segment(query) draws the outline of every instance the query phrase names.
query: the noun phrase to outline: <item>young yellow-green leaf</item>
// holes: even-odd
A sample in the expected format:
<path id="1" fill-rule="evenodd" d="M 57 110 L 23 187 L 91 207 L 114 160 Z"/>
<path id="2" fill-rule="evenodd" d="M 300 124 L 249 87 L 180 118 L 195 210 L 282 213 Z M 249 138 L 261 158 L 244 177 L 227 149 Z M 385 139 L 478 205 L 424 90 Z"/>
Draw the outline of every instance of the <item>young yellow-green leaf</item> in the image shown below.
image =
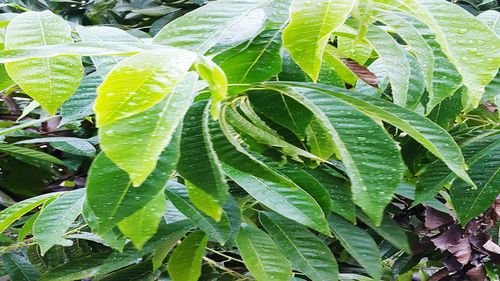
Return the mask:
<path id="1" fill-rule="evenodd" d="M 259 213 L 259 220 L 264 227 L 290 261 L 293 268 L 302 272 L 313 281 L 317 281 L 330 280 L 334 281 L 338 280 L 338 267 L 334 256 L 329 248 L 325 245 L 323 241 L 306 228 L 292 221 L 274 213 Z"/>
<path id="2" fill-rule="evenodd" d="M 196 55 L 191 52 L 179 49 L 171 48 L 154 50 L 138 54 L 128 58 L 118 63 L 106 77 L 104 81 L 98 89 L 98 96 L 96 102 L 95 109 L 97 126 L 100 128 L 124 118 L 140 113 L 160 102 L 181 82 L 194 62 Z"/>
<path id="3" fill-rule="evenodd" d="M 289 262 L 286 257 L 270 236 L 261 230 L 253 226 L 245 224 L 241 228 L 236 239 L 236 244 L 246 266 L 252 275 L 257 281 L 280 280 L 289 280 L 292 276 L 292 270 Z"/>
<path id="4" fill-rule="evenodd" d="M 79 42 L 75 43 L 70 43 L 20 48 L 5 50 L 0 50 L 0 63 L 4 63 L 17 62 L 26 60 L 48 58 L 71 56 L 129 56 L 151 50 L 157 50 L 176 49 L 165 46 L 151 44 L 130 42 L 126 44 L 114 42 L 106 42 L 90 43 Z"/>
<path id="5" fill-rule="evenodd" d="M 190 200 L 194 206 L 212 218 L 216 221 L 220 221 L 223 213 L 223 208 L 218 202 L 214 200 L 212 196 L 188 181 L 185 181 L 185 185 L 187 189 Z"/>
<path id="6" fill-rule="evenodd" d="M 68 56 L 25 60 L 16 62 L 6 63 L 5 67 L 9 75 L 21 88 L 25 93 L 29 95 L 38 102 L 51 114 L 55 114 L 60 105 L 72 95 L 76 90 L 83 75 L 83 69 L 80 57 Z M 9 24 L 6 30 L 5 39 L 5 49 L 9 50 L 53 45 L 73 42 L 71 35 L 71 28 L 62 18 L 49 11 L 35 12 L 30 11 L 16 16 Z"/>
<path id="7" fill-rule="evenodd" d="M 337 47 L 339 55 L 344 58 L 349 58 L 357 62 L 362 65 L 366 63 L 371 56 L 373 49 L 369 43 L 365 41 L 356 42 L 356 40 L 352 38 L 341 36 L 337 36 Z"/>
<path id="8" fill-rule="evenodd" d="M 199 231 L 189 234 L 174 251 L 167 264 L 169 276 L 173 281 L 197 281 L 201 275 L 202 258 L 208 241 L 208 236 Z"/>
<path id="9" fill-rule="evenodd" d="M 73 245 L 72 241 L 62 237 L 71 226 L 75 219 L 81 214 L 83 203 L 85 199 L 85 189 L 79 189 L 66 193 L 52 202 L 46 207 L 41 212 L 33 226 L 33 235 L 39 246 L 43 256 L 49 249 L 55 245 L 69 246 Z"/>
<path id="10" fill-rule="evenodd" d="M 346 251 L 363 267 L 364 267 L 368 274 L 376 280 L 381 280 L 382 274 L 382 263 L 378 246 L 371 236 L 362 229 L 355 226 L 341 217 L 335 214 L 332 214 L 329 219 L 329 223 L 335 238 L 337 238 Z"/>
<path id="11" fill-rule="evenodd" d="M 335 70 L 342 79 L 344 81 L 349 84 L 354 85 L 358 79 L 357 75 L 350 70 L 342 61 L 339 57 L 337 49 L 333 46 L 327 45 L 325 49 L 324 56 L 324 61 L 330 66 L 335 69 Z"/>
<path id="12" fill-rule="evenodd" d="M 184 235 L 185 233 L 181 232 L 177 232 L 177 236 L 176 233 L 174 233 L 168 236 L 163 239 L 163 244 L 156 248 L 153 255 L 152 260 L 153 266 L 153 270 L 156 270 L 160 268 L 163 263 L 165 259 L 172 249 L 176 244 Z"/>
<path id="13" fill-rule="evenodd" d="M 199 57 L 197 62 L 195 63 L 195 67 L 201 77 L 208 83 L 212 93 L 211 100 L 211 105 L 210 112 L 213 119 L 217 119 L 219 115 L 220 107 L 220 103 L 226 98 L 228 90 L 228 83 L 227 78 L 223 70 L 216 64 L 212 61 L 204 57 Z"/>
<path id="14" fill-rule="evenodd" d="M 159 223 L 160 223 L 167 208 L 167 202 L 164 193 L 159 193 L 139 210 L 118 223 L 118 227 L 123 234 L 130 239 L 137 249 L 141 249 L 144 244 L 157 232 Z"/>
<path id="15" fill-rule="evenodd" d="M 34 267 L 30 262 L 30 261 L 23 256 L 13 253 L 6 253 L 2 255 L 2 262 L 4 271 L 8 274 L 10 280 L 14 281 L 38 281 L 40 277 L 40 271 Z"/>
<path id="16" fill-rule="evenodd" d="M 156 169 L 140 187 L 133 188 L 127 173 L 122 170 L 106 157 L 104 153 L 100 153 L 95 159 L 90 169 L 87 181 L 87 203 L 97 219 L 88 218 L 95 221 L 96 226 L 96 231 L 99 235 L 107 232 L 118 224 L 117 223 L 141 209 L 149 201 L 164 190 L 166 183 L 174 169 L 179 157 L 180 128 L 179 128 L 169 145 L 161 154 Z M 107 206 L 105 209 L 101 206 Z"/>
<path id="17" fill-rule="evenodd" d="M 15 82 L 11 80 L 11 79 L 8 75 L 3 64 L 1 64 L 0 67 L 0 91 L 3 91 L 15 85 Z"/>
<path id="18" fill-rule="evenodd" d="M 177 170 L 181 176 L 213 198 L 218 204 L 222 205 L 227 197 L 228 193 L 228 187 L 218 158 L 214 150 L 210 135 L 208 124 L 210 119 L 209 114 L 209 108 L 206 101 L 194 103 L 187 112 L 183 122 L 183 128 L 180 151 L 181 155 L 177 166 Z"/>
<path id="19" fill-rule="evenodd" d="M 32 233 L 33 225 L 34 223 L 38 216 L 39 216 L 40 212 L 38 212 L 33 215 L 27 220 L 19 231 L 17 239 L 17 241 L 21 242 L 31 231 Z"/>
<path id="20" fill-rule="evenodd" d="M 35 208 L 43 204 L 48 201 L 58 197 L 64 193 L 58 192 L 60 193 L 51 193 L 45 194 L 27 199 L 23 201 L 17 203 L 5 209 L 0 212 L 0 232 L 2 232 L 8 227 L 16 220 Z"/>
<path id="21" fill-rule="evenodd" d="M 159 103 L 142 112 L 124 118 L 100 127 L 99 134 L 101 147 L 105 154 L 110 159 L 119 167 L 129 174 L 134 186 L 138 186 L 143 183 L 155 168 L 161 153 L 169 143 L 175 131 L 191 104 L 195 94 L 194 86 L 197 79 L 197 75 L 193 73 L 189 73 L 181 83 Z M 159 87 L 157 94 L 166 94 Z"/>
<path id="22" fill-rule="evenodd" d="M 424 23 L 435 33 L 436 41 L 440 44 L 442 49 L 449 59 L 456 67 L 462 77 L 464 86 L 466 86 L 470 105 L 477 107 L 484 92 L 484 88 L 496 75 L 500 61 L 500 40 L 493 31 L 467 11 L 455 4 L 442 0 L 373 0 L 384 8 L 390 6 L 412 15 Z"/>
<path id="23" fill-rule="evenodd" d="M 334 29 L 343 24 L 349 15 L 354 6 L 355 1 L 349 0 L 318 0 L 314 1 L 300 0 L 295 0 L 290 7 L 290 22 L 283 32 L 283 44 L 297 64 L 309 75 L 314 82 L 318 79 L 323 57 L 324 50 Z"/>
<path id="24" fill-rule="evenodd" d="M 176 19 L 165 26 L 153 39 L 153 43 L 182 48 L 196 52 L 200 54 L 204 54 L 218 44 L 218 49 L 228 49 L 253 38 L 260 32 L 265 20 L 265 13 L 261 8 L 272 1 L 268 0 L 220 0 L 212 2 L 185 15 Z"/>

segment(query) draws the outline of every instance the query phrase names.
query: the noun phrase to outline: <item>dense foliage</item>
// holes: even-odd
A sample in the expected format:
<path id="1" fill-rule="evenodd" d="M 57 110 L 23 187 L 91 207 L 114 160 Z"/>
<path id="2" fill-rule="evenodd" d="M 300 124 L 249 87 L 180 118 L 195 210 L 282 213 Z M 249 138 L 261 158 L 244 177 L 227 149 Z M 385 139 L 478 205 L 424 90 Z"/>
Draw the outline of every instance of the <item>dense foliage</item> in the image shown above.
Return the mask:
<path id="1" fill-rule="evenodd" d="M 4 107 L 0 110 L 0 230 L 1 274 L 13 280 L 269 280 L 466 280 L 499 280 L 500 148 L 497 105 L 500 101 L 500 15 L 496 1 L 390 0 L 225 0 L 211 1 L 93 0 L 14 0 L 0 4 L 0 87 Z"/>

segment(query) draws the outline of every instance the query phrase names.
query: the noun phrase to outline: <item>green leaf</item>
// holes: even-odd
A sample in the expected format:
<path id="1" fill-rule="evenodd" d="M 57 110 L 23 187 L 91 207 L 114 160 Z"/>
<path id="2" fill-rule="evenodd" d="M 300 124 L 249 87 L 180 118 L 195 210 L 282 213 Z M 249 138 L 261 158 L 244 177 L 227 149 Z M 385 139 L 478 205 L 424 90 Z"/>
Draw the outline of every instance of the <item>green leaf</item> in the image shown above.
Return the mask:
<path id="1" fill-rule="evenodd" d="M 58 57 L 39 59 L 33 59 L 16 62 L 6 63 L 5 67 L 10 77 L 22 88 L 25 93 L 29 95 L 38 102 L 51 114 L 55 114 L 57 110 L 74 92 L 78 86 L 83 74 L 83 69 L 80 58 L 72 56 L 65 56 L 63 57 Z M 42 12 L 26 12 L 15 17 L 9 24 L 6 31 L 5 40 L 5 46 L 6 50 L 13 49 L 52 45 L 73 42 L 71 35 L 71 28 L 62 18 L 49 11 Z"/>
<path id="2" fill-rule="evenodd" d="M 367 33 L 365 36 L 378 54 L 387 75 L 391 84 L 392 94 L 394 102 L 398 105 L 405 107 L 407 102 L 407 94 L 409 86 L 409 81 L 411 69 L 403 48 L 387 33 L 382 29 L 374 25 L 370 25 Z"/>
<path id="3" fill-rule="evenodd" d="M 70 240 L 63 238 L 64 235 L 78 216 L 81 215 L 83 203 L 85 199 L 85 189 L 79 189 L 67 193 L 56 199 L 43 209 L 35 222 L 33 226 L 33 235 L 40 247 L 43 256 L 49 249 L 55 245 L 70 246 L 74 243 Z"/>
<path id="4" fill-rule="evenodd" d="M 248 40 L 255 37 L 261 30 L 264 24 L 266 14 L 262 7 L 272 1 L 266 0 L 220 0 L 208 4 L 172 21 L 161 29 L 153 40 L 154 43 L 183 48 L 202 54 L 204 54 L 218 44 L 218 49 L 228 49 Z M 230 5 L 231 9 L 226 8 Z"/>
<path id="5" fill-rule="evenodd" d="M 336 151 L 335 143 L 330 137 L 328 132 L 321 124 L 318 118 L 313 118 L 309 124 L 306 130 L 306 135 L 307 145 L 310 149 L 311 153 L 323 159 L 327 159 L 331 157 Z"/>
<path id="6" fill-rule="evenodd" d="M 479 160 L 470 166 L 469 172 L 473 181 L 477 184 L 477 188 L 470 187 L 468 184 L 460 180 L 455 181 L 451 188 L 451 198 L 454 209 L 461 224 L 466 225 L 469 221 L 482 213 L 487 209 L 491 207 L 500 192 L 500 143 L 497 138 L 496 146 L 490 150 Z"/>
<path id="7" fill-rule="evenodd" d="M 340 242 L 345 249 L 360 265 L 364 267 L 368 274 L 376 280 L 381 280 L 382 274 L 381 260 L 379 250 L 374 240 L 363 230 L 355 226 L 338 215 L 332 214 L 328 220 L 331 228 L 335 236 Z"/>
<path id="8" fill-rule="evenodd" d="M 293 268 L 302 272 L 313 281 L 334 280 L 338 280 L 338 267 L 335 258 L 329 248 L 317 237 L 306 228 L 296 223 L 274 213 L 259 213 L 259 219 L 261 223 L 290 261 Z"/>
<path id="9" fill-rule="evenodd" d="M 177 209 L 181 212 L 203 231 L 223 246 L 228 239 L 230 234 L 230 226 L 227 215 L 223 215 L 221 221 L 217 222 L 197 209 L 193 205 L 189 200 L 186 188 L 182 185 L 178 183 L 170 181 L 165 192 L 168 198 Z"/>
<path id="10" fill-rule="evenodd" d="M 457 5 L 443 0 L 406 0 L 402 1 L 388 0 L 375 0 L 376 3 L 384 4 L 388 4 L 403 11 L 411 14 L 424 23 L 435 33 L 436 39 L 449 59 L 456 67 L 462 77 L 464 86 L 466 86 L 470 104 L 474 107 L 477 107 L 484 92 L 484 87 L 495 77 L 500 61 L 500 41 L 490 29 L 471 14 Z M 468 37 L 468 41 L 463 39 Z"/>
<path id="11" fill-rule="evenodd" d="M 401 15 L 401 18 L 405 21 L 414 26 L 423 37 L 427 43 L 433 50 L 434 62 L 432 82 L 432 88 L 426 87 L 429 94 L 429 100 L 425 106 L 426 114 L 430 113 L 432 110 L 446 98 L 452 95 L 461 87 L 462 79 L 455 66 L 450 62 L 438 43 L 435 39 L 434 33 L 427 27 L 419 21 L 412 17 Z"/>
<path id="12" fill-rule="evenodd" d="M 180 150 L 181 154 L 179 162 L 177 166 L 177 170 L 181 176 L 209 195 L 221 206 L 227 197 L 228 189 L 219 159 L 215 153 L 211 139 L 208 125 L 209 119 L 209 108 L 206 102 L 197 102 L 188 110 L 184 118 Z"/>
<path id="13" fill-rule="evenodd" d="M 99 133 L 101 147 L 106 155 L 119 167 L 128 173 L 134 186 L 142 184 L 155 168 L 161 153 L 171 140 L 172 136 L 192 102 L 195 94 L 194 87 L 197 77 L 194 73 L 190 73 L 177 87 L 157 104 L 144 111 L 123 118 L 117 121 L 100 126 Z M 173 82 L 164 74 L 158 73 L 158 76 L 154 75 L 158 81 L 168 82 L 163 87 L 153 82 L 146 87 L 154 87 L 157 95 L 163 95 L 171 89 L 166 85 Z M 135 100 L 138 96 L 152 94 L 143 86 L 131 100 Z M 170 69 L 168 63 L 161 66 L 166 73 L 178 71 Z M 109 88 L 104 91 L 101 85 L 100 95 L 109 91 L 113 93 L 117 88 Z M 99 110 L 99 96 L 96 103 L 96 115 Z M 112 101 L 107 101 L 106 107 L 111 108 Z M 118 65 L 110 75 L 121 69 Z M 112 81 L 112 76 L 108 76 L 107 81 Z M 114 87 L 104 82 L 105 87 Z M 118 99 L 127 99 L 119 95 Z M 127 83 L 120 80 L 115 80 L 121 83 Z M 114 109 L 120 108 L 117 104 Z M 129 75 L 126 79 L 132 79 Z M 100 101 L 105 103 L 106 99 Z"/>
<path id="14" fill-rule="evenodd" d="M 194 185 L 188 181 L 185 181 L 185 185 L 187 190 L 190 201 L 192 202 L 194 206 L 216 221 L 220 221 L 223 213 L 223 209 L 221 205 L 216 201 L 207 193 L 201 189 Z"/>
<path id="15" fill-rule="evenodd" d="M 142 112 L 156 104 L 160 103 L 183 79 L 196 58 L 195 54 L 184 50 L 171 48 L 163 50 L 154 50 L 135 55 L 124 60 L 117 64 L 109 74 L 108 74 L 99 88 L 95 108 L 97 125 L 99 128 L 135 114 Z"/>
<path id="16" fill-rule="evenodd" d="M 19 231 L 17 239 L 19 241 L 23 241 L 24 238 L 31 232 L 32 232 L 33 226 L 34 223 L 38 216 L 39 216 L 40 212 L 38 212 L 33 215 L 27 220 Z"/>
<path id="17" fill-rule="evenodd" d="M 88 116 L 93 114 L 93 110 L 95 99 L 97 95 L 97 88 L 103 81 L 99 73 L 94 72 L 84 77 L 81 82 L 79 87 L 76 91 L 61 107 L 61 115 L 62 117 L 60 125 L 62 126 L 76 120 L 82 119 Z"/>
<path id="18" fill-rule="evenodd" d="M 411 254 L 411 251 L 407 236 L 406 234 L 396 222 L 386 213 L 380 226 L 376 226 L 362 213 L 358 211 L 358 218 L 364 223 L 374 230 L 383 238 L 398 248 L 404 251 L 409 254 Z"/>
<path id="19" fill-rule="evenodd" d="M 319 167 L 315 169 L 308 169 L 307 172 L 313 176 L 320 184 L 329 190 L 332 208 L 330 210 L 340 215 L 349 221 L 355 223 L 356 221 L 356 206 L 353 201 L 351 188 L 349 180 L 345 178 L 334 174 L 336 172 L 331 169 L 326 167 Z"/>
<path id="20" fill-rule="evenodd" d="M 304 140 L 307 128 L 313 117 L 310 111 L 305 108 L 304 106 L 292 99 L 282 94 L 270 92 L 266 93 L 250 93 L 249 98 L 253 108 L 261 114 L 275 122 L 291 130 L 299 139 Z"/>
<path id="21" fill-rule="evenodd" d="M 26 140 L 14 143 L 16 144 L 39 143 L 50 143 L 53 148 L 69 153 L 83 156 L 92 157 L 95 155 L 96 151 L 95 147 L 90 143 L 84 139 L 77 138 L 73 137 L 48 137 L 44 138 L 39 138 Z"/>
<path id="22" fill-rule="evenodd" d="M 212 124 L 214 147 L 219 157 L 223 163 L 223 168 L 225 173 L 255 199 L 269 208 L 280 214 L 323 233 L 328 235 L 329 233 L 323 211 L 317 202 L 306 192 L 287 178 L 281 175 L 257 159 L 246 152 L 245 149 L 236 143 L 230 143 L 224 134 L 216 124 Z"/>
<path id="23" fill-rule="evenodd" d="M 10 280 L 21 281 L 38 281 L 40 277 L 40 272 L 23 256 L 17 254 L 11 253 L 4 253 L 2 257 L 3 268 L 8 275 Z"/>
<path id="24" fill-rule="evenodd" d="M 99 279 L 101 281 L 114 281 L 131 280 L 135 281 L 139 280 L 148 281 L 154 280 L 156 276 L 154 272 L 151 271 L 151 260 L 146 260 L 146 261 L 136 264 L 127 267 L 111 273 Z"/>
<path id="25" fill-rule="evenodd" d="M 123 43 L 128 42 L 138 43 L 141 41 L 125 31 L 117 28 L 106 26 L 91 26 L 87 27 L 81 26 L 77 26 L 76 30 L 83 42 L 118 42 Z M 122 60 L 123 60 L 123 57 L 115 56 L 105 57 L 101 56 L 91 57 L 91 58 L 97 71 L 101 73 L 107 73 L 111 68 Z"/>
<path id="26" fill-rule="evenodd" d="M 57 193 L 53 193 L 45 194 L 27 199 L 23 201 L 17 203 L 5 209 L 0 212 L 0 232 L 3 232 L 8 227 L 15 221 L 30 211 L 50 200 L 52 200 L 64 193 L 59 192 Z"/>
<path id="27" fill-rule="evenodd" d="M 411 49 L 410 51 L 414 54 L 425 78 L 425 84 L 430 96 L 432 96 L 434 63 L 435 61 L 433 50 L 415 27 L 403 18 L 394 13 L 388 12 L 381 10 L 375 10 L 374 13 L 375 17 L 382 22 L 390 27 L 397 35 L 401 37 L 404 41 Z"/>
<path id="28" fill-rule="evenodd" d="M 167 264 L 169 276 L 173 281 L 197 281 L 201 274 L 202 257 L 203 257 L 207 244 L 208 238 L 203 232 L 200 231 L 189 234 L 174 251 Z"/>
<path id="29" fill-rule="evenodd" d="M 434 108 L 427 116 L 431 120 L 442 127 L 446 129 L 452 128 L 455 124 L 456 119 L 458 115 L 462 112 L 463 107 L 462 106 L 462 91 L 460 90 L 456 92 L 452 96 L 445 99 Z"/>
<path id="30" fill-rule="evenodd" d="M 292 270 L 289 262 L 286 257 L 281 251 L 269 235 L 253 226 L 245 224 L 241 227 L 236 240 L 237 246 L 246 266 L 252 275 L 257 281 L 278 280 L 289 280 L 292 276 Z"/>
<path id="31" fill-rule="evenodd" d="M 144 244 L 157 232 L 159 223 L 160 223 L 167 208 L 167 202 L 163 193 L 159 193 L 146 204 L 140 210 L 125 218 L 125 219 L 118 223 L 118 227 L 123 234 L 130 239 L 136 248 L 141 249 Z"/>
<path id="32" fill-rule="evenodd" d="M 90 169 L 87 181 L 87 201 L 89 205 L 96 217 L 97 233 L 102 234 L 108 231 L 115 226 L 120 221 L 138 211 L 158 194 L 162 193 L 168 180 L 176 165 L 179 155 L 179 150 L 180 128 L 179 128 L 169 145 L 161 154 L 156 169 L 140 187 L 132 188 L 130 180 L 126 172 L 125 172 L 118 167 L 102 153 L 96 157 Z M 101 206 L 107 206 L 105 209 Z"/>
<path id="33" fill-rule="evenodd" d="M 442 161 L 436 161 L 427 167 L 424 173 L 417 180 L 414 205 L 421 203 L 431 198 L 442 189 L 445 185 L 450 183 L 456 176 Z M 479 162 L 493 151 L 495 151 L 499 145 L 500 135 L 493 135 L 495 136 L 486 137 L 470 142 L 464 144 L 462 148 L 462 152 L 464 155 L 466 160 L 466 164 L 470 167 Z"/>
<path id="34" fill-rule="evenodd" d="M 440 159 L 458 176 L 470 184 L 474 185 L 465 171 L 465 161 L 459 148 L 453 139 L 445 130 L 421 115 L 381 99 L 369 96 L 352 91 L 347 91 L 343 89 L 318 85 L 298 83 L 289 83 L 287 84 L 300 86 L 321 91 L 326 94 L 337 97 L 361 110 L 369 115 L 380 119 L 404 131 L 410 136 L 426 148 L 433 154 Z"/>
<path id="35" fill-rule="evenodd" d="M 281 44 L 281 34 L 288 20 L 288 10 L 291 0 L 279 0 L 277 1 L 268 1 L 263 8 L 266 14 L 265 29 L 249 43 L 243 43 L 235 47 L 216 56 L 214 60 L 225 72 L 228 76 L 229 83 L 234 84 L 252 83 L 265 81 L 277 74 L 281 71 L 281 58 L 280 54 Z"/>
<path id="36" fill-rule="evenodd" d="M 62 161 L 55 157 L 49 154 L 36 150 L 22 147 L 8 144 L 0 144 L 0 152 L 6 153 L 13 156 L 18 156 L 27 157 L 32 159 L 45 161 L 56 164 L 61 165 L 65 165 Z"/>
<path id="37" fill-rule="evenodd" d="M 311 89 L 299 88 L 274 88 L 277 90 L 300 102 L 315 114 L 322 121 L 322 126 L 330 132 L 330 136 L 335 142 L 339 155 L 346 167 L 347 173 L 352 182 L 351 186 L 354 202 L 364 210 L 377 225 L 381 222 L 385 207 L 392 199 L 393 193 L 397 189 L 403 173 L 403 164 L 398 150 L 394 142 L 383 128 L 372 119 L 348 103 L 339 98 Z M 365 137 L 368 131 L 371 137 Z"/>
<path id="38" fill-rule="evenodd" d="M 322 62 L 323 53 L 331 35 L 336 28 L 344 23 L 354 6 L 355 1 L 345 0 L 334 1 L 332 0 L 318 0 L 313 3 L 306 0 L 295 0 L 290 7 L 290 22 L 283 32 L 283 44 L 294 60 L 311 78 L 315 82 L 318 78 Z"/>
<path id="39" fill-rule="evenodd" d="M 265 161 L 268 165 L 283 175 L 284 175 L 290 179 L 296 184 L 313 197 L 321 207 L 324 213 L 328 214 L 332 208 L 332 202 L 330 198 L 330 194 L 328 190 L 313 176 L 305 171 L 302 166 L 291 164 L 286 164 L 280 167 L 277 163 L 269 161 Z"/>
<path id="40" fill-rule="evenodd" d="M 159 230 L 156 235 L 145 244 L 141 251 L 137 251 L 132 245 L 128 244 L 123 252 L 113 252 L 107 251 L 99 253 L 90 253 L 86 255 L 55 267 L 46 272 L 41 276 L 40 281 L 70 281 L 82 279 L 88 277 L 101 276 L 129 265 L 136 264 L 138 259 L 142 259 L 146 255 L 151 253 L 165 241 L 177 237 L 182 237 L 193 225 L 186 220 L 170 224 L 161 224 Z"/>
<path id="41" fill-rule="evenodd" d="M 279 150 L 284 154 L 290 156 L 294 160 L 298 162 L 303 162 L 302 158 L 307 158 L 319 163 L 325 161 L 316 156 L 282 139 L 275 133 L 271 133 L 266 130 L 261 129 L 249 121 L 244 117 L 233 107 L 226 107 L 224 114 L 227 121 L 237 130 L 251 137 L 260 143 L 270 146 Z"/>

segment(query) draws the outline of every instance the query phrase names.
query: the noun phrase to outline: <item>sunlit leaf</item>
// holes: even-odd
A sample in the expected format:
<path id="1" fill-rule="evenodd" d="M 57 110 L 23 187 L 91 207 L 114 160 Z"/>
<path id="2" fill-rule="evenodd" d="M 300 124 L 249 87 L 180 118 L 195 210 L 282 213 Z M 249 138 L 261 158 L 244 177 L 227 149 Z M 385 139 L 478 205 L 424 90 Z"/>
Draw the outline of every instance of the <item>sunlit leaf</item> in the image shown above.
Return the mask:
<path id="1" fill-rule="evenodd" d="M 49 113 L 54 114 L 57 110 L 75 91 L 83 75 L 83 68 L 79 57 L 65 56 L 63 57 L 58 57 L 39 59 L 33 59 L 16 62 L 6 63 L 5 66 L 10 77 L 22 88 L 24 92 L 32 97 L 44 107 Z M 49 11 L 42 12 L 27 12 L 19 15 L 12 20 L 8 25 L 5 37 L 5 46 L 6 50 L 12 49 L 54 45 L 72 42 L 70 26 L 63 19 Z"/>

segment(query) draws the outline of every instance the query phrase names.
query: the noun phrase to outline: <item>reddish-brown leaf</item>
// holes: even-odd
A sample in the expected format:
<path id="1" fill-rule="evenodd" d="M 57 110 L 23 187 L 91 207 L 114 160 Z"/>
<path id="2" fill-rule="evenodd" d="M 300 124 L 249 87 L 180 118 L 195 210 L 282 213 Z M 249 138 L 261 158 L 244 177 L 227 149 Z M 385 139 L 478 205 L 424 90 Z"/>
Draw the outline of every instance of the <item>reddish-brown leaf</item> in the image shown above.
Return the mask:
<path id="1" fill-rule="evenodd" d="M 460 227 L 457 225 L 452 225 L 449 229 L 431 240 L 436 247 L 443 251 L 448 250 L 449 247 L 458 244 L 459 241 L 462 237 L 462 233 Z"/>
<path id="2" fill-rule="evenodd" d="M 480 265 L 477 265 L 473 268 L 467 271 L 466 275 L 469 277 L 470 281 L 485 281 L 486 279 L 486 273 L 483 265 L 482 264 L 478 264 Z"/>
<path id="3" fill-rule="evenodd" d="M 452 245 L 446 249 L 456 257 L 457 261 L 463 265 L 465 265 L 469 262 L 472 252 L 472 250 L 468 239 L 466 238 L 461 238 L 456 245 Z"/>
<path id="4" fill-rule="evenodd" d="M 452 217 L 448 214 L 438 211 L 432 208 L 427 207 L 425 211 L 425 217 L 424 226 L 428 229 L 435 229 L 439 227 L 453 222 L 454 221 Z"/>
<path id="5" fill-rule="evenodd" d="M 373 87 L 378 87 L 378 79 L 376 75 L 366 68 L 355 61 L 350 59 L 345 58 L 341 58 L 342 62 L 354 73 L 363 81 Z"/>

